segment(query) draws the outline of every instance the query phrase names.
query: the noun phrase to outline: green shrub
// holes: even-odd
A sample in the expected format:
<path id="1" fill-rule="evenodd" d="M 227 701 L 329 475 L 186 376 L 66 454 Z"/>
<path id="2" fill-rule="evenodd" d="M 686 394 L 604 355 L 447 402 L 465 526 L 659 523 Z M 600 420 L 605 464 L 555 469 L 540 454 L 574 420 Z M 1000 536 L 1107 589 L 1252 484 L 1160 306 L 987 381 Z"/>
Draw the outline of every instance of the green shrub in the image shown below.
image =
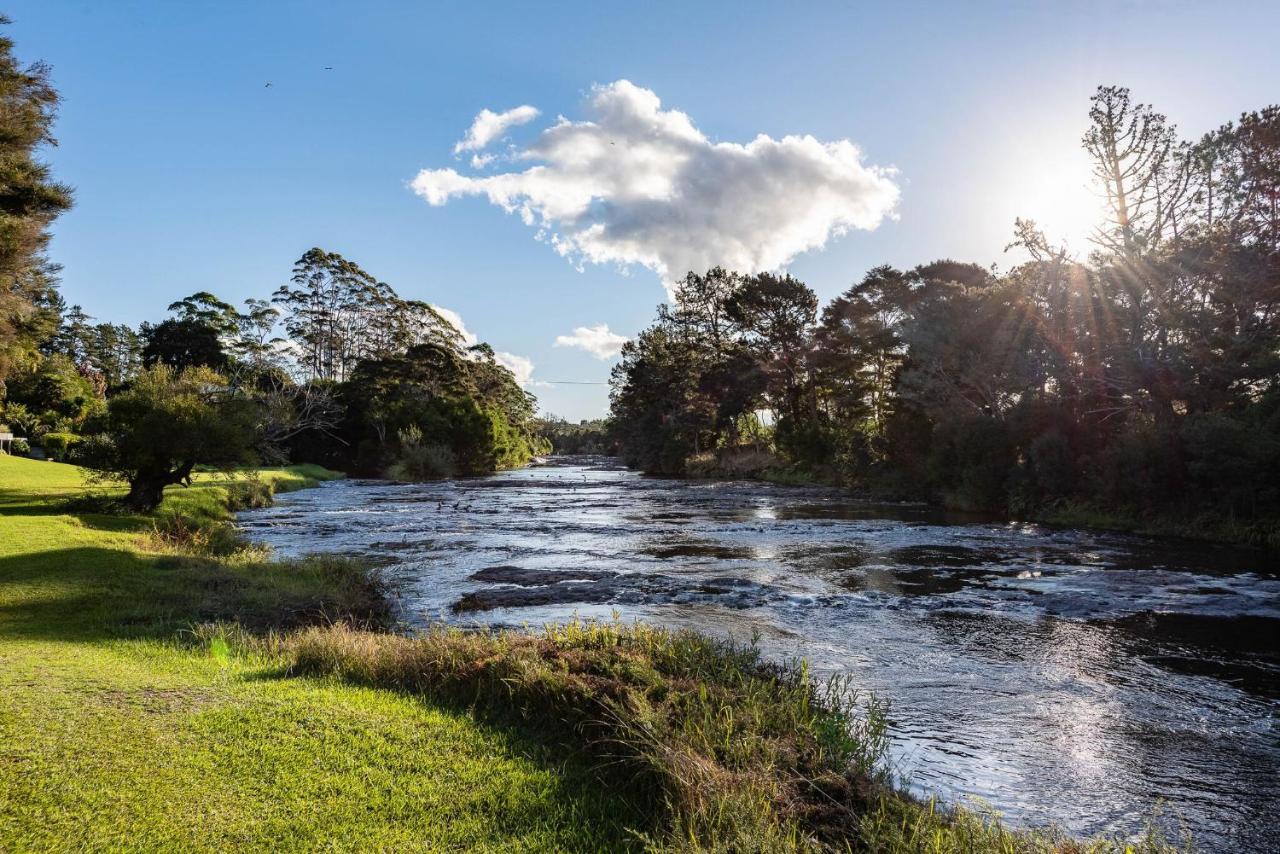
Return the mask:
<path id="1" fill-rule="evenodd" d="M 57 432 L 51 432 L 43 435 L 40 440 L 42 448 L 51 459 L 62 461 L 67 458 L 72 448 L 82 442 L 82 437 L 73 433 Z"/>
<path id="2" fill-rule="evenodd" d="M 457 471 L 456 457 L 447 445 L 424 443 L 422 430 L 414 424 L 397 432 L 400 448 L 398 459 L 386 470 L 386 475 L 389 479 L 403 481 L 424 481 L 452 477 Z"/>

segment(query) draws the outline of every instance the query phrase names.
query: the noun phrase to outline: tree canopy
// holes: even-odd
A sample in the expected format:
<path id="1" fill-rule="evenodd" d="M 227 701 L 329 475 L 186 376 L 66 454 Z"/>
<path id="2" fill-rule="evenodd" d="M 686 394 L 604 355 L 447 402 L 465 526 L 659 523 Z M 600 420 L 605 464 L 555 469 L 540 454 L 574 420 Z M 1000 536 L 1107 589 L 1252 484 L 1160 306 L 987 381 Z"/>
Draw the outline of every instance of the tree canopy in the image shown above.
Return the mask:
<path id="1" fill-rule="evenodd" d="M 802 282 L 769 274 L 746 276 L 719 269 L 688 276 L 676 286 L 674 306 L 660 306 L 656 323 L 627 344 L 613 376 L 612 427 L 628 461 L 652 471 L 681 472 L 695 459 L 760 445 L 760 433 L 742 430 L 757 409 L 773 423 L 769 442 L 778 464 L 800 466 L 831 480 L 941 498 L 959 506 L 1013 512 L 1077 501 L 1138 512 L 1189 513 L 1209 502 L 1238 518 L 1280 513 L 1280 116 L 1276 106 L 1249 113 L 1194 142 L 1181 141 L 1172 122 L 1119 87 L 1100 87 L 1090 104 L 1091 127 L 1083 138 L 1108 215 L 1099 223 L 1089 258 L 1073 258 L 1028 221 L 1017 221 L 1010 247 L 1026 258 L 1006 271 L 945 259 L 906 270 L 877 266 L 816 314 L 816 298 Z"/>

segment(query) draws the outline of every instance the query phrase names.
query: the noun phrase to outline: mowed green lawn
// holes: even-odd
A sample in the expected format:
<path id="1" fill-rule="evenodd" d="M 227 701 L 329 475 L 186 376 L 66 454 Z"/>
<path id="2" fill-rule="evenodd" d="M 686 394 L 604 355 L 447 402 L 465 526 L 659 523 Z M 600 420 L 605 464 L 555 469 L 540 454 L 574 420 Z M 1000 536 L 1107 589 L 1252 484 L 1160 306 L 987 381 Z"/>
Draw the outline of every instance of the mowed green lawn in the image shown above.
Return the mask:
<path id="1" fill-rule="evenodd" d="M 557 759 L 552 749 L 518 731 L 485 726 L 464 711 L 439 708 L 397 693 L 285 676 L 278 662 L 219 655 L 217 647 L 185 635 L 213 581 L 187 571 L 179 557 L 145 551 L 151 520 L 69 510 L 64 502 L 86 491 L 80 472 L 72 466 L 0 456 L 0 850 L 288 848 L 432 850 L 615 850 L 632 842 L 625 828 L 634 814 L 602 792 L 582 763 Z M 163 510 L 185 514 L 225 514 L 224 478 L 210 475 L 189 489 L 172 488 Z M 322 469 L 262 470 L 280 488 L 297 487 Z"/>

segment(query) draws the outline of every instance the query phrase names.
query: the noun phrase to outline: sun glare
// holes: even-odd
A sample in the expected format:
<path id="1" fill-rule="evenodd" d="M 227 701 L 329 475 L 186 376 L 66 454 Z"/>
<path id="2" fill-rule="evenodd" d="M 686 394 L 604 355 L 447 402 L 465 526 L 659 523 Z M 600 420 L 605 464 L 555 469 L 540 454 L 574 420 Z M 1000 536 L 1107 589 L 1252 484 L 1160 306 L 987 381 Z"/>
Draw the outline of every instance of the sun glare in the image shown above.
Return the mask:
<path id="1" fill-rule="evenodd" d="M 1064 244 L 1075 254 L 1085 254 L 1089 247 L 1089 239 L 1102 215 L 1102 202 L 1091 182 L 1088 160 L 1082 151 L 1040 149 L 1013 170 L 1015 174 L 1011 182 L 1011 197 L 1015 203 L 1018 216 L 1035 220 L 1053 246 Z"/>

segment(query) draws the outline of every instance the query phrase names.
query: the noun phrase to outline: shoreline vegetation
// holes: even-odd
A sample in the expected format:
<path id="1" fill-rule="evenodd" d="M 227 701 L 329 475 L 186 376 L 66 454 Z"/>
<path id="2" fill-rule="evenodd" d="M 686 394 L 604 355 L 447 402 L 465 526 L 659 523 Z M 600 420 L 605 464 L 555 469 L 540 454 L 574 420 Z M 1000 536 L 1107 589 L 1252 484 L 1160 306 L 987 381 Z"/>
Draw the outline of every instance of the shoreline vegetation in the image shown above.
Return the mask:
<path id="1" fill-rule="evenodd" d="M 341 557 L 276 560 L 239 538 L 230 521 L 233 510 L 270 503 L 273 494 L 339 476 L 313 465 L 197 476 L 191 488 L 171 488 L 153 515 L 112 512 L 116 489 L 85 490 L 79 470 L 63 464 L 0 456 L 0 760 L 0 848 L 66 848 L 88 844 L 157 847 L 220 843 L 252 848 L 323 845 L 339 838 L 352 847 L 430 848 L 469 845 L 540 850 L 1170 851 L 1151 831 L 1139 841 L 1073 840 L 1055 831 L 1012 831 L 989 812 L 925 802 L 905 795 L 886 764 L 886 709 L 842 682 L 816 681 L 803 663 L 765 663 L 752 648 L 642 625 L 572 624 L 539 632 L 398 631 L 376 569 Z"/>
<path id="2" fill-rule="evenodd" d="M 1133 510 L 1112 508 L 1081 500 L 1059 500 L 1021 514 L 997 511 L 981 513 L 964 506 L 953 506 L 936 496 L 925 496 L 916 491 L 885 486 L 850 484 L 834 472 L 821 472 L 800 464 L 790 463 L 768 451 L 748 448 L 718 453 L 705 452 L 687 461 L 682 477 L 699 480 L 750 480 L 782 486 L 822 486 L 841 490 L 855 498 L 875 502 L 908 502 L 941 510 L 952 510 L 1017 522 L 1029 522 L 1064 528 L 1087 528 L 1139 535 L 1263 549 L 1269 552 L 1280 551 L 1280 521 L 1237 518 L 1201 508 L 1181 515 L 1171 512 L 1144 513 Z"/>

